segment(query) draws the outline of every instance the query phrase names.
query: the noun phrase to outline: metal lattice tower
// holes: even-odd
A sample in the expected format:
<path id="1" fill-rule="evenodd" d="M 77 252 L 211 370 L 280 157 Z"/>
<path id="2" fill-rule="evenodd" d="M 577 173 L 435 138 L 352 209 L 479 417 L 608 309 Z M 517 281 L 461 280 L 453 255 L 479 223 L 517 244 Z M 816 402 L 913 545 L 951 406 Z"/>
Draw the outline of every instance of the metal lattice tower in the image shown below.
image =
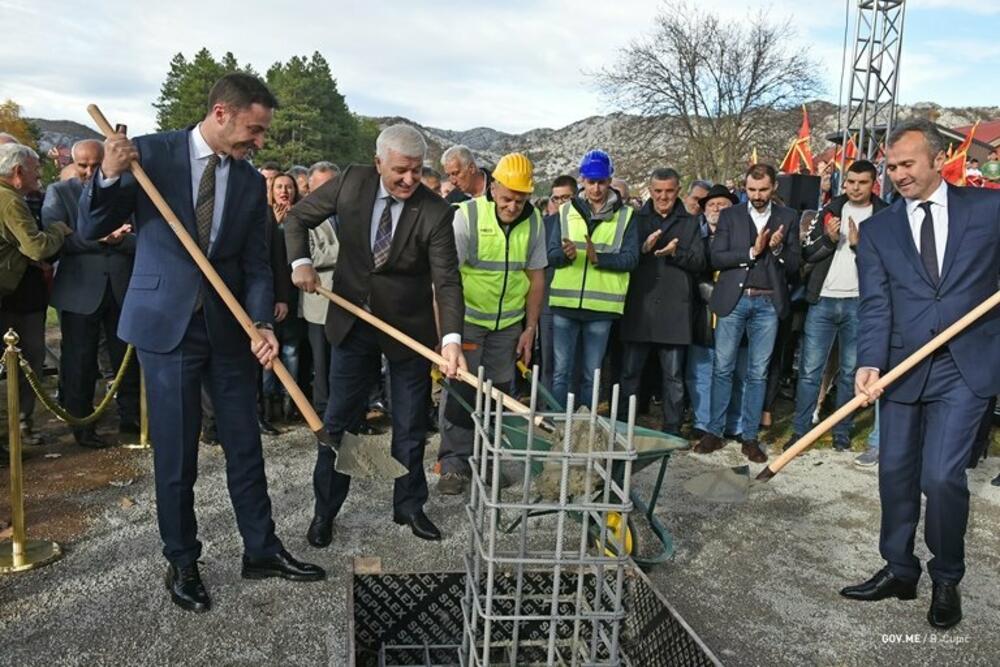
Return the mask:
<path id="1" fill-rule="evenodd" d="M 857 0 L 856 35 L 851 64 L 851 72 L 842 128 L 841 146 L 846 146 L 849 137 L 857 132 L 857 146 L 861 156 L 875 157 L 880 142 L 891 130 L 895 119 L 896 101 L 905 9 L 905 0 Z"/>

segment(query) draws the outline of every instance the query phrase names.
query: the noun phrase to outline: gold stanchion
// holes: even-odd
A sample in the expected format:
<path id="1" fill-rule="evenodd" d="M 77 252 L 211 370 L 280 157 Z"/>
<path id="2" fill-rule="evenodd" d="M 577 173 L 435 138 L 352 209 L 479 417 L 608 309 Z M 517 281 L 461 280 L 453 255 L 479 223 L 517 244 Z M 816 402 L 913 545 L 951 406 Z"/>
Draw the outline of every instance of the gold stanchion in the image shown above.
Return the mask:
<path id="1" fill-rule="evenodd" d="M 150 449 L 151 445 L 149 437 L 148 408 L 146 394 L 146 387 L 144 378 L 144 374 L 140 367 L 140 428 L 139 441 L 136 443 L 128 443 L 121 445 L 125 449 Z"/>
<path id="2" fill-rule="evenodd" d="M 21 452 L 21 438 L 19 418 L 20 410 L 18 389 L 19 381 L 18 365 L 19 351 L 17 347 L 19 336 L 11 329 L 3 336 L 6 347 L 4 354 L 5 367 L 7 371 L 7 395 L 11 491 L 12 535 L 11 540 L 0 543 L 0 573 L 10 573 L 34 569 L 60 558 L 62 554 L 59 544 L 52 542 L 26 539 L 26 533 L 23 498 L 23 482 Z"/>

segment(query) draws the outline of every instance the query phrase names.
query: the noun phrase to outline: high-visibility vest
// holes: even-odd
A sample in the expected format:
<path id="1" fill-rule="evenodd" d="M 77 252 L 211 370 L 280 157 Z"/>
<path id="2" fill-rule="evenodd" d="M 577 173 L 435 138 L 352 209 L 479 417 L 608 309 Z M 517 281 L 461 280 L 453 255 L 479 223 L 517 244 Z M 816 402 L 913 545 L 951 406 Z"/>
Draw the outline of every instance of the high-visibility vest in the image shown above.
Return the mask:
<path id="1" fill-rule="evenodd" d="M 458 204 L 458 208 L 464 213 L 469 225 L 469 247 L 465 260 L 460 268 L 465 306 L 465 321 L 492 330 L 499 330 L 521 321 L 525 317 L 526 301 L 531 282 L 526 273 L 530 249 L 542 233 L 542 221 L 538 211 L 534 210 L 529 218 L 511 225 L 502 225 L 497 218 L 495 204 L 484 195 Z"/>
<path id="2" fill-rule="evenodd" d="M 577 250 L 575 261 L 566 266 L 556 269 L 550 288 L 549 306 L 582 309 L 623 314 L 630 275 L 629 271 L 614 271 L 592 266 L 586 256 L 586 236 L 588 232 L 587 222 L 570 201 L 560 207 L 560 238 L 573 240 Z M 614 219 L 597 224 L 590 239 L 598 253 L 616 253 L 620 252 L 625 231 L 633 212 L 631 207 L 622 205 Z"/>

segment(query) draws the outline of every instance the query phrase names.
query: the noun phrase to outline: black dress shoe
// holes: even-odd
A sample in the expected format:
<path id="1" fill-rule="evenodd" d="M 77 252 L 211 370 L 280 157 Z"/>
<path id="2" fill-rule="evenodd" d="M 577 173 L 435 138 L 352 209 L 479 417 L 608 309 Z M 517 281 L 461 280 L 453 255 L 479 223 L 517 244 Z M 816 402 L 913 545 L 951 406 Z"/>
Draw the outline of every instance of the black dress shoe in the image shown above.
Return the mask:
<path id="1" fill-rule="evenodd" d="M 441 539 L 441 534 L 439 530 L 424 513 L 421 509 L 408 516 L 394 514 L 393 521 L 398 524 L 403 525 L 409 525 L 413 534 L 420 539 L 431 541 L 436 541 Z"/>
<path id="2" fill-rule="evenodd" d="M 138 422 L 129 420 L 120 422 L 118 430 L 119 434 L 123 435 L 136 436 L 140 435 L 140 426 Z"/>
<path id="3" fill-rule="evenodd" d="M 929 622 L 933 627 L 941 629 L 948 629 L 959 623 L 962 619 L 961 600 L 960 594 L 957 584 L 933 582 L 932 601 L 927 617 Z"/>
<path id="4" fill-rule="evenodd" d="M 281 431 L 274 426 L 266 418 L 258 416 L 259 429 L 261 434 L 274 436 L 281 434 Z"/>
<path id="5" fill-rule="evenodd" d="M 307 540 L 310 545 L 317 548 L 323 548 L 329 546 L 332 541 L 332 525 L 333 519 L 319 516 L 318 515 L 313 517 L 307 532 Z"/>
<path id="6" fill-rule="evenodd" d="M 170 564 L 165 576 L 165 583 L 173 602 L 184 610 L 196 612 L 208 612 L 211 607 L 211 601 L 201 581 L 197 563 L 180 567 Z"/>
<path id="7" fill-rule="evenodd" d="M 250 579 L 282 578 L 293 581 L 313 582 L 325 579 L 326 574 L 324 570 L 318 566 L 297 561 L 283 548 L 279 553 L 272 556 L 260 558 L 254 558 L 244 555 L 242 562 L 242 578 Z"/>
<path id="8" fill-rule="evenodd" d="M 112 443 L 99 436 L 96 432 L 92 430 L 82 432 L 78 432 L 74 434 L 75 439 L 77 444 L 84 447 L 92 449 L 103 449 L 109 447 Z"/>
<path id="9" fill-rule="evenodd" d="M 361 435 L 370 436 L 383 434 L 382 430 L 376 427 L 369 421 L 366 420 L 361 422 L 357 429 L 357 435 Z"/>
<path id="10" fill-rule="evenodd" d="M 995 486 L 1000 487 L 1000 474 L 999 474 L 991 481 L 991 485 Z"/>
<path id="11" fill-rule="evenodd" d="M 862 601 L 877 601 L 893 597 L 903 600 L 912 600 L 916 598 L 917 582 L 905 580 L 896 577 L 886 566 L 867 581 L 861 584 L 845 587 L 839 592 L 843 596 L 850 599 Z"/>

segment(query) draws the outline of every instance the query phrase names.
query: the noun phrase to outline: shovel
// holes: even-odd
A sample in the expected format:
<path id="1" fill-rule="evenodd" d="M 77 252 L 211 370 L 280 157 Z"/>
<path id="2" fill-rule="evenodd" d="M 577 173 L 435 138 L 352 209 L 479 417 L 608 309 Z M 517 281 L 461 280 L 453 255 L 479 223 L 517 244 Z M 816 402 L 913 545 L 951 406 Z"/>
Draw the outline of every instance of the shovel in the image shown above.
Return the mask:
<path id="1" fill-rule="evenodd" d="M 745 500 L 751 486 L 768 481 L 838 423 L 869 401 L 866 395 L 860 393 L 804 435 L 791 447 L 762 469 L 752 482 L 749 467 L 745 465 L 718 469 L 703 473 L 688 481 L 684 486 L 688 491 L 705 499 L 720 502 L 737 502 Z M 877 381 L 873 388 L 877 390 L 883 390 L 951 340 L 988 312 L 1000 305 L 1000 290 L 966 314 L 901 362 Z"/>
<path id="2" fill-rule="evenodd" d="M 446 361 L 442 356 L 413 338 L 367 311 L 321 285 L 317 285 L 316 291 L 335 304 L 389 336 L 430 361 L 439 365 L 447 365 Z M 531 408 L 493 387 L 492 392 L 493 400 L 500 401 L 508 410 L 533 420 L 536 426 L 550 434 L 558 434 L 557 428 L 550 421 L 537 414 L 532 416 Z M 457 378 L 473 387 L 479 387 L 479 378 L 468 371 L 459 368 Z"/>
<path id="3" fill-rule="evenodd" d="M 311 404 L 279 359 L 274 359 L 272 369 L 307 422 L 320 444 L 332 449 L 337 453 L 335 466 L 339 473 L 361 477 L 386 477 L 395 478 L 408 473 L 407 469 L 392 457 L 388 449 L 375 446 L 366 446 L 360 438 L 345 435 L 340 444 L 334 443 Z M 256 343 L 263 340 L 251 319 L 216 271 L 195 241 L 161 195 L 139 163 L 135 161 L 130 166 L 131 173 L 215 290 L 252 341 Z M 115 133 L 108 121 L 96 105 L 91 104 L 86 108 L 102 133 L 110 139 Z"/>

